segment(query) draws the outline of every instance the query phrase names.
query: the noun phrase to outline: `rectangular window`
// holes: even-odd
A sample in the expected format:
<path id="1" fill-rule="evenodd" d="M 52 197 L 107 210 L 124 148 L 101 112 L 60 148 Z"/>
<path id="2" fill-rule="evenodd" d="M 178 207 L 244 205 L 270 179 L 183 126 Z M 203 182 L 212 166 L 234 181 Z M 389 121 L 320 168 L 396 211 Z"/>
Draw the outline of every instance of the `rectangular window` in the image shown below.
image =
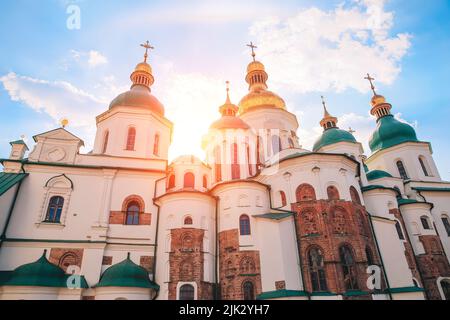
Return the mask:
<path id="1" fill-rule="evenodd" d="M 448 236 L 450 237 L 450 223 L 448 217 L 442 217 L 442 221 L 443 223 Z"/>

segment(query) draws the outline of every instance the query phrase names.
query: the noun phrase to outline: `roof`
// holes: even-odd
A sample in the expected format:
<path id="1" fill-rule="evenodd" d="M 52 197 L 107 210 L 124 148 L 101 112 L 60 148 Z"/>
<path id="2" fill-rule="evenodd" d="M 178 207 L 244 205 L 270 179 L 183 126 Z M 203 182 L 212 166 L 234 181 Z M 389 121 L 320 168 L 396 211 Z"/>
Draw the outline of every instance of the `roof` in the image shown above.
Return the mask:
<path id="1" fill-rule="evenodd" d="M 323 147 L 329 145 L 341 142 L 344 142 L 357 143 L 357 141 L 353 135 L 349 132 L 345 130 L 340 129 L 336 127 L 325 130 L 321 136 L 315 143 L 313 147 L 313 151 L 317 151 Z"/>
<path id="2" fill-rule="evenodd" d="M 25 146 L 27 150 L 29 150 L 27 144 L 23 141 L 25 140 L 19 139 L 21 140 L 18 140 L 10 142 L 11 147 L 13 145 L 23 145 Z"/>
<path id="3" fill-rule="evenodd" d="M 414 187 L 411 189 L 418 191 L 422 191 L 427 192 L 425 191 L 436 192 L 450 192 L 450 188 L 444 188 L 446 187 L 441 188 L 437 187 Z"/>
<path id="4" fill-rule="evenodd" d="M 420 203 L 416 200 L 412 199 L 406 199 L 400 198 L 402 199 L 397 199 L 397 201 L 399 205 L 404 205 L 409 204 Z"/>
<path id="5" fill-rule="evenodd" d="M 403 143 L 410 142 L 419 142 L 415 131 L 413 127 L 406 123 L 398 121 L 393 115 L 388 115 L 381 118 L 377 120 L 377 128 L 373 133 L 369 141 L 369 145 L 372 152 L 374 152 L 392 147 Z"/>
<path id="6" fill-rule="evenodd" d="M 269 213 L 258 215 L 253 215 L 253 217 L 258 218 L 262 218 L 276 220 L 281 220 L 288 217 L 292 216 L 294 214 L 291 212 L 284 212 L 282 213 Z"/>
<path id="7" fill-rule="evenodd" d="M 159 285 L 150 280 L 148 271 L 144 268 L 136 264 L 131 260 L 129 254 L 127 259 L 106 269 L 102 275 L 99 282 L 95 287 L 131 287 L 148 288 L 152 289 L 159 290 Z"/>
<path id="8" fill-rule="evenodd" d="M 20 174 L 12 173 L 8 173 L 0 172 L 0 196 L 1 196 L 5 193 L 11 188 L 18 183 L 24 179 L 24 178 L 29 175 L 25 173 L 18 173 Z"/>
<path id="9" fill-rule="evenodd" d="M 392 178 L 392 175 L 385 171 L 381 170 L 372 170 L 368 172 L 367 173 L 367 178 L 369 181 L 382 178 L 389 177 L 387 178 Z"/>
<path id="10" fill-rule="evenodd" d="M 227 115 L 223 116 L 218 120 L 213 123 L 210 127 L 211 129 L 215 129 L 219 130 L 224 129 L 241 129 L 245 130 L 249 129 L 249 127 L 241 118 L 234 116 L 230 116 Z"/>
<path id="11" fill-rule="evenodd" d="M 362 192 L 364 192 L 374 190 L 380 189 L 391 190 L 396 192 L 398 191 L 393 188 L 387 187 L 380 185 L 368 185 L 370 186 L 365 186 L 361 188 Z"/>
<path id="12" fill-rule="evenodd" d="M 109 110 L 119 106 L 134 107 L 150 110 L 161 116 L 164 116 L 164 107 L 160 101 L 156 97 L 152 95 L 150 91 L 147 87 L 140 85 L 135 85 L 130 90 L 120 94 L 110 103 Z"/>
<path id="13" fill-rule="evenodd" d="M 264 292 L 257 296 L 256 299 L 259 300 L 274 299 L 278 298 L 291 297 L 298 297 L 302 296 L 303 297 L 308 295 L 308 293 L 304 291 L 296 290 L 290 290 L 282 289 L 284 290 L 279 290 L 267 292 Z"/>
<path id="14" fill-rule="evenodd" d="M 46 257 L 46 250 L 44 253 L 37 261 L 20 266 L 13 271 L 1 272 L 0 279 L 0 285 L 5 286 L 26 286 L 51 287 L 68 288 L 68 282 L 70 275 L 66 274 L 63 269 L 49 262 Z M 89 287 L 84 277 L 81 275 L 81 287 L 85 289 Z"/>

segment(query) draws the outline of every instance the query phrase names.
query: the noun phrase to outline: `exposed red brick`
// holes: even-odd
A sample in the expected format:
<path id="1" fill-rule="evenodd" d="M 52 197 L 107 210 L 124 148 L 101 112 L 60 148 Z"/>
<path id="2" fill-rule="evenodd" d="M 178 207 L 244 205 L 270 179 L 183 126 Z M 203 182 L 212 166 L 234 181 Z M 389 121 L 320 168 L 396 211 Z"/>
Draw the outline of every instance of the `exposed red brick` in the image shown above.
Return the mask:
<path id="1" fill-rule="evenodd" d="M 83 256 L 84 249 L 56 248 L 51 248 L 50 254 L 49 261 L 54 264 L 60 266 L 65 272 L 69 266 L 77 266 L 81 268 Z"/>
<path id="2" fill-rule="evenodd" d="M 111 256 L 103 256 L 102 263 L 102 265 L 112 265 L 113 257 Z"/>
<path id="3" fill-rule="evenodd" d="M 141 266 L 147 270 L 148 272 L 152 273 L 153 271 L 153 267 L 154 257 L 152 256 L 141 256 L 140 259 L 140 266 Z"/>

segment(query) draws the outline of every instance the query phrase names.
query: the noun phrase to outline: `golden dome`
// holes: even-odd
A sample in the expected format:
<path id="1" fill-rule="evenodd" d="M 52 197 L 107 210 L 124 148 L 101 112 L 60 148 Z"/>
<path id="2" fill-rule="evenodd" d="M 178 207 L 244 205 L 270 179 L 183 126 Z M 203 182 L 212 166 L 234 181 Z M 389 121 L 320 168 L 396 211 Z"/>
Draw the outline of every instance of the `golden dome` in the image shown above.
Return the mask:
<path id="1" fill-rule="evenodd" d="M 152 70 L 151 66 L 147 63 L 146 62 L 142 62 L 138 64 L 135 69 L 135 72 L 140 71 L 140 72 L 144 72 L 152 74 Z"/>
<path id="2" fill-rule="evenodd" d="M 384 96 L 380 95 L 377 94 L 372 97 L 371 102 L 372 106 L 374 107 L 378 105 L 386 103 L 386 100 Z"/>
<path id="3" fill-rule="evenodd" d="M 274 107 L 280 109 L 286 110 L 285 101 L 281 97 L 274 93 L 268 90 L 262 89 L 258 90 L 254 90 L 250 91 L 247 95 L 243 97 L 239 104 L 239 113 L 241 114 L 247 111 L 252 108 L 259 107 Z"/>
<path id="4" fill-rule="evenodd" d="M 257 61 L 254 61 L 250 63 L 247 68 L 247 73 L 249 73 L 255 71 L 265 71 L 265 67 L 261 62 Z"/>

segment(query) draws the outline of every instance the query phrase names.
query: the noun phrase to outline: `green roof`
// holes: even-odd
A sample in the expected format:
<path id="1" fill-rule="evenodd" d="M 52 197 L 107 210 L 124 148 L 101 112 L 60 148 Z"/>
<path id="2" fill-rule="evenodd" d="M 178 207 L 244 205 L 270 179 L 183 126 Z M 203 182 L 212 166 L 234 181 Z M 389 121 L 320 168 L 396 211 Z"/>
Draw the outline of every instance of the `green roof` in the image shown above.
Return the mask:
<path id="1" fill-rule="evenodd" d="M 343 294 L 343 296 L 348 296 L 346 297 L 353 296 L 370 295 L 371 293 L 366 291 L 356 290 L 350 290 L 352 291 L 348 291 Z"/>
<path id="2" fill-rule="evenodd" d="M 409 287 L 394 288 L 386 289 L 385 292 L 396 293 L 400 293 L 417 292 L 424 292 L 424 289 L 419 287 L 413 286 Z"/>
<path id="3" fill-rule="evenodd" d="M 8 173 L 0 172 L 0 196 L 4 194 L 5 193 L 16 184 L 25 178 L 28 174 L 22 173 L 18 174 L 14 173 Z"/>
<path id="4" fill-rule="evenodd" d="M 367 173 L 367 179 L 370 181 L 377 179 L 388 177 L 388 178 L 392 178 L 392 175 L 385 171 L 381 170 L 372 170 L 368 172 Z"/>
<path id="5" fill-rule="evenodd" d="M 26 286 L 49 287 L 53 287 L 68 288 L 67 281 L 71 275 L 66 274 L 63 269 L 49 262 L 46 257 L 46 250 L 44 254 L 35 262 L 20 266 L 13 271 L 3 272 L 1 277 L 0 275 L 0 285 L 5 286 Z M 82 275 L 81 278 L 81 288 L 88 288 L 86 281 Z"/>
<path id="6" fill-rule="evenodd" d="M 401 198 L 397 199 L 398 204 L 401 205 L 411 204 L 416 203 L 420 203 L 416 200 L 412 199 L 406 199 Z"/>
<path id="7" fill-rule="evenodd" d="M 423 191 L 442 192 L 450 192 L 450 188 L 446 188 L 432 187 L 413 187 L 412 189 L 419 191 Z"/>
<path id="8" fill-rule="evenodd" d="M 393 188 L 387 187 L 380 185 L 368 185 L 370 186 L 365 186 L 361 188 L 362 192 L 364 192 L 379 189 L 391 190 L 396 192 L 398 191 Z"/>
<path id="9" fill-rule="evenodd" d="M 130 287 L 149 288 L 159 290 L 159 285 L 150 280 L 149 274 L 146 269 L 136 264 L 131 260 L 129 254 L 127 259 L 106 269 L 102 275 L 99 282 L 95 287 Z"/>
<path id="10" fill-rule="evenodd" d="M 24 141 L 24 140 L 21 139 L 21 140 L 14 141 L 10 142 L 11 147 L 13 145 L 19 144 L 20 145 L 24 145 L 28 151 L 28 147 L 27 145 Z"/>
<path id="11" fill-rule="evenodd" d="M 321 136 L 315 143 L 313 149 L 313 151 L 317 151 L 323 147 L 329 145 L 334 144 L 340 142 L 346 142 L 357 143 L 356 139 L 355 138 L 350 132 L 349 132 L 336 127 L 325 130 Z"/>
<path id="12" fill-rule="evenodd" d="M 369 141 L 369 145 L 372 152 L 374 152 L 392 147 L 403 143 L 410 142 L 419 142 L 415 131 L 413 127 L 406 123 L 401 122 L 395 119 L 393 115 L 389 115 L 381 118 L 377 121 L 377 128 L 373 133 Z"/>
<path id="13" fill-rule="evenodd" d="M 295 290 L 290 290 L 282 289 L 284 290 L 279 290 L 267 292 L 262 293 L 255 298 L 258 300 L 275 299 L 279 298 L 290 297 L 300 297 L 308 296 L 307 292 L 303 291 Z"/>
<path id="14" fill-rule="evenodd" d="M 280 220 L 289 217 L 293 215 L 293 213 L 287 213 L 282 212 L 284 213 L 270 213 L 258 215 L 253 215 L 253 217 L 258 218 L 263 218 L 267 219 Z"/>

